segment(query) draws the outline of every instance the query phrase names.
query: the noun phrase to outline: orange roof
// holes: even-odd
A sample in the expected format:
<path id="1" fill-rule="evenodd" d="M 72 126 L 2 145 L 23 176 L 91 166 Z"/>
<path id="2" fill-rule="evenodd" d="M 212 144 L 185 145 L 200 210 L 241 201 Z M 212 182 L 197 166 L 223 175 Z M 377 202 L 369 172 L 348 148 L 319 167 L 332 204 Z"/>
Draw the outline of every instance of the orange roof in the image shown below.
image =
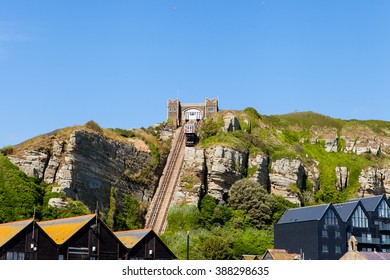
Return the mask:
<path id="1" fill-rule="evenodd" d="M 0 248 L 4 245 L 20 232 L 33 222 L 33 218 L 28 220 L 20 221 L 2 224 L 0 224 Z"/>
<path id="2" fill-rule="evenodd" d="M 143 229 L 139 230 L 132 230 L 128 231 L 114 232 L 114 233 L 119 240 L 124 244 L 126 248 L 130 249 L 134 247 L 137 244 L 148 234 L 153 230 L 150 229 Z"/>
<path id="3" fill-rule="evenodd" d="M 81 216 L 62 219 L 53 220 L 40 222 L 38 224 L 53 240 L 57 245 L 61 245 L 71 238 L 72 236 L 84 226 L 89 223 L 93 219 L 97 217 L 94 213 L 89 215 Z"/>

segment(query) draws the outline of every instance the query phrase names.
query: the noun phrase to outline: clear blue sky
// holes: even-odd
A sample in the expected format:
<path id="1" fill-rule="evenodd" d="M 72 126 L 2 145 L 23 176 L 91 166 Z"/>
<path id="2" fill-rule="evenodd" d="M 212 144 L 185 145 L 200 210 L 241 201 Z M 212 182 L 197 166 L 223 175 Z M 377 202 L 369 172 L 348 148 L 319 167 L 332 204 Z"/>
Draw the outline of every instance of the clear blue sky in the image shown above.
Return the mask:
<path id="1" fill-rule="evenodd" d="M 219 97 L 221 109 L 243 109 L 250 106 L 267 115 L 288 113 L 296 111 L 312 111 L 343 119 L 381 119 L 390 122 L 390 0 L 157 0 L 95 1 L 85 0 L 0 0 L 0 147 L 19 143 L 35 136 L 60 128 L 95 121 L 105 128 L 124 128 L 145 127 L 166 120 L 166 101 L 178 97 L 183 103 L 203 102 L 205 98 Z"/>

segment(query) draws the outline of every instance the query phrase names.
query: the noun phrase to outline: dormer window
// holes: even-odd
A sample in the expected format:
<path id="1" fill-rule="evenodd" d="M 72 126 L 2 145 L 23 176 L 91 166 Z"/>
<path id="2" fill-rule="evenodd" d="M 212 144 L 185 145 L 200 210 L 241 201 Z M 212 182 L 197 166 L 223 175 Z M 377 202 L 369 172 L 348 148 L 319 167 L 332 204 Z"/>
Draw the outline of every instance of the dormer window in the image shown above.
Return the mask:
<path id="1" fill-rule="evenodd" d="M 378 216 L 381 218 L 390 218 L 390 210 L 388 205 L 383 199 L 382 201 L 378 208 Z"/>

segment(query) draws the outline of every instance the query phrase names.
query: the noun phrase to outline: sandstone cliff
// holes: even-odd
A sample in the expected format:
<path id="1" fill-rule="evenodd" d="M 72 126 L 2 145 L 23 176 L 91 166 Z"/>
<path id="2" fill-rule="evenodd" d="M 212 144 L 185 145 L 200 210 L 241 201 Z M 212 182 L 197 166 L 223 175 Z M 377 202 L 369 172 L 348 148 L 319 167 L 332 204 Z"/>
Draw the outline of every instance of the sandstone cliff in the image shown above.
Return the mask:
<path id="1" fill-rule="evenodd" d="M 215 130 L 204 134 L 212 136 L 196 147 L 186 149 L 181 184 L 177 187 L 174 203 L 198 203 L 199 196 L 206 192 L 212 195 L 220 202 L 224 201 L 232 184 L 239 179 L 247 177 L 257 181 L 273 194 L 280 195 L 296 204 L 313 203 L 317 200 L 324 201 L 337 197 L 337 191 L 345 197 L 366 196 L 380 194 L 390 194 L 390 148 L 390 123 L 370 121 L 342 121 L 311 113 L 304 113 L 305 120 L 301 119 L 302 115 L 289 115 L 278 117 L 253 117 L 254 114 L 246 114 L 241 111 L 225 111 L 214 117 L 214 121 L 221 124 L 219 132 Z M 239 131 L 245 126 L 247 131 Z M 248 150 L 243 150 L 244 145 Z"/>
<path id="2" fill-rule="evenodd" d="M 24 144 L 24 148 L 19 150 L 8 158 L 28 175 L 38 177 L 54 187 L 51 191 L 64 193 L 69 197 L 83 202 L 93 211 L 96 207 L 97 202 L 101 211 L 108 212 L 110 205 L 111 188 L 115 188 L 116 200 L 119 205 L 122 197 L 126 194 L 131 194 L 141 201 L 148 201 L 152 198 L 163 160 L 156 164 L 151 151 L 146 143 L 140 139 L 122 138 L 115 139 L 82 127 L 73 129 L 65 133 L 57 133 L 40 137 L 39 143 L 33 142 Z"/>

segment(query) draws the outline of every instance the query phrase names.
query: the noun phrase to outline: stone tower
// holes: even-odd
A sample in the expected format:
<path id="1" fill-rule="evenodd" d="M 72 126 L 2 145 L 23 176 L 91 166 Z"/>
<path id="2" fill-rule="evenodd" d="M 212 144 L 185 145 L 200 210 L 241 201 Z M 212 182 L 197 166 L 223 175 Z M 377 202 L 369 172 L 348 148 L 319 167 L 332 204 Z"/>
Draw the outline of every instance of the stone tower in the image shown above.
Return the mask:
<path id="1" fill-rule="evenodd" d="M 218 112 L 219 108 L 218 107 L 218 98 L 212 99 L 206 99 L 204 103 L 195 103 L 181 104 L 178 99 L 174 100 L 168 100 L 167 117 L 168 121 L 172 122 L 173 126 L 176 128 L 182 125 L 186 121 L 190 119 L 195 115 L 195 119 L 199 120 L 204 118 L 209 117 Z"/>

